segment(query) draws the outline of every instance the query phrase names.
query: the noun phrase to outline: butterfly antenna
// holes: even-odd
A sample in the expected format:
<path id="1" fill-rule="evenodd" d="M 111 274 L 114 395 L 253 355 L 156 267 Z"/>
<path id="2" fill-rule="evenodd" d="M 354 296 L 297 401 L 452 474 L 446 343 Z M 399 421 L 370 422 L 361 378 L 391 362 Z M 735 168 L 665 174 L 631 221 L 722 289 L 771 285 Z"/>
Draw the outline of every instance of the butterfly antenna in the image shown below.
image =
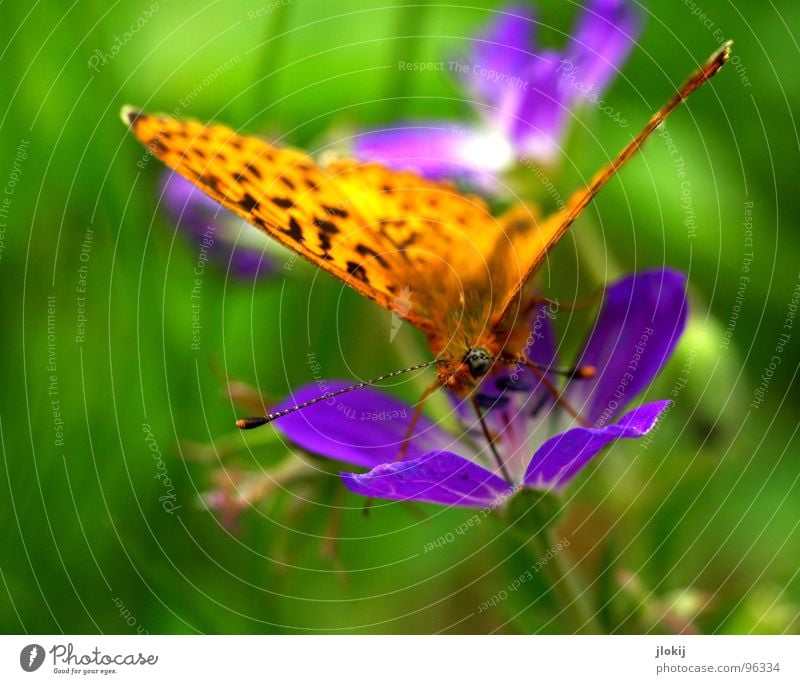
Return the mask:
<path id="1" fill-rule="evenodd" d="M 564 368 L 552 366 L 531 361 L 525 358 L 518 358 L 506 356 L 501 356 L 497 359 L 503 363 L 511 365 L 524 366 L 541 371 L 565 377 L 569 379 L 592 379 L 596 374 L 596 367 L 592 365 L 583 365 L 570 368 Z"/>
<path id="2" fill-rule="evenodd" d="M 544 253 L 557 243 L 568 229 L 602 188 L 639 149 L 649 137 L 677 106 L 689 97 L 691 93 L 715 75 L 730 58 L 733 41 L 727 41 L 711 55 L 704 65 L 694 71 L 663 107 L 652 116 L 645 126 L 620 152 L 614 160 L 595 174 L 587 186 L 573 193 L 562 210 L 554 215 L 555 225 L 548 233 L 544 247 Z M 508 295 L 500 310 L 497 320 L 502 320 L 519 296 L 524 286 L 541 264 L 541 259 L 535 259 L 517 285 Z"/>
<path id="3" fill-rule="evenodd" d="M 711 55 L 704 65 L 694 71 L 663 107 L 654 114 L 645 126 L 621 151 L 613 161 L 597 173 L 586 188 L 575 193 L 567 203 L 566 212 L 562 226 L 569 226 L 581 213 L 599 191 L 638 150 L 658 126 L 662 124 L 669 114 L 693 92 L 717 73 L 730 58 L 733 43 L 730 39 Z"/>
<path id="4" fill-rule="evenodd" d="M 242 418 L 236 421 L 236 427 L 246 430 L 262 426 L 284 416 L 318 403 L 366 386 L 370 386 L 384 380 L 412 371 L 424 368 L 442 362 L 439 358 L 398 370 L 375 377 L 369 380 L 360 382 L 338 390 L 325 393 L 313 399 L 279 411 L 262 416 L 258 416 Z"/>

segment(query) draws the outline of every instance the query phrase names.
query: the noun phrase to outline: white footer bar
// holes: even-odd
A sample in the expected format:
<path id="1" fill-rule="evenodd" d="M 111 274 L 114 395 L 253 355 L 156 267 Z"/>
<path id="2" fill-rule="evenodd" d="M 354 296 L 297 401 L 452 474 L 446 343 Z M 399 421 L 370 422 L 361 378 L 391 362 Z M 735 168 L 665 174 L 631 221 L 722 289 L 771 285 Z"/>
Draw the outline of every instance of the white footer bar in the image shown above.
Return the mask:
<path id="1" fill-rule="evenodd" d="M 461 684 L 518 684 L 548 681 L 623 682 L 800 682 L 800 637 L 718 636 L 663 637 L 654 636 L 234 636 L 9 636 L 0 638 L 0 682 L 91 681 L 138 682 L 216 682 L 236 684 L 252 681 L 269 683 L 318 682 L 325 684 L 353 684 L 364 680 L 376 684 L 416 684 L 454 682 Z"/>

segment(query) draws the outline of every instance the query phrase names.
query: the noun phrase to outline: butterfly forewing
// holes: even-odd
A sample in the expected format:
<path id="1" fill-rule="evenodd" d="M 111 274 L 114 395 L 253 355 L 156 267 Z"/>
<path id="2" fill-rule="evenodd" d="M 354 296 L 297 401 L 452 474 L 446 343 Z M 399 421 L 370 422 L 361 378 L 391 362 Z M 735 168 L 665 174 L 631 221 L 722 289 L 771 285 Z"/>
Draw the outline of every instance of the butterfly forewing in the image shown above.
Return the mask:
<path id="1" fill-rule="evenodd" d="M 153 153 L 216 200 L 275 239 L 386 308 L 411 321 L 442 347 L 448 339 L 461 335 L 458 329 L 467 319 L 471 329 L 488 325 L 493 310 L 504 300 L 508 290 L 498 291 L 497 273 L 493 280 L 491 257 L 505 241 L 503 221 L 492 216 L 483 198 L 460 194 L 451 185 L 431 183 L 412 173 L 393 171 L 376 164 L 339 160 L 323 167 L 298 150 L 273 146 L 258 138 L 239 135 L 225 126 L 204 126 L 194 121 L 148 115 L 127 108 L 123 115 L 136 135 Z M 512 261 L 504 264 L 502 281 L 515 284 L 524 270 Z"/>

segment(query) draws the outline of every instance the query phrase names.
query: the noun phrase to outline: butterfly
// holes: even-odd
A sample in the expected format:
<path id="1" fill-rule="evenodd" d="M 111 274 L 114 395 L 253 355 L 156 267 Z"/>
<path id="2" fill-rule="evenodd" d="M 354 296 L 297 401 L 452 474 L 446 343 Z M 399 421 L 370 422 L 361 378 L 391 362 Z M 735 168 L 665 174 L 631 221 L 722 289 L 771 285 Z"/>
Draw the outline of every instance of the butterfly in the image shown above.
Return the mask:
<path id="1" fill-rule="evenodd" d="M 632 156 L 681 101 L 720 70 L 730 57 L 731 42 L 718 49 L 650 120 L 613 161 L 596 174 L 586 187 L 575 192 L 559 211 L 541 218 L 533 208 L 520 203 L 496 217 L 482 197 L 459 192 L 453 184 L 427 181 L 414 173 L 392 170 L 377 164 L 344 159 L 321 165 L 299 150 L 273 146 L 258 138 L 239 135 L 228 127 L 145 113 L 128 106 L 122 109 L 123 120 L 147 149 L 219 203 L 310 262 L 424 332 L 435 359 L 437 369 L 435 388 L 444 387 L 465 398 L 486 375 L 495 372 L 501 364 L 526 362 L 525 351 L 529 330 L 526 318 L 539 300 L 525 288 L 549 253 L 596 194 Z M 239 421 L 239 427 L 255 427 L 283 414 Z"/>

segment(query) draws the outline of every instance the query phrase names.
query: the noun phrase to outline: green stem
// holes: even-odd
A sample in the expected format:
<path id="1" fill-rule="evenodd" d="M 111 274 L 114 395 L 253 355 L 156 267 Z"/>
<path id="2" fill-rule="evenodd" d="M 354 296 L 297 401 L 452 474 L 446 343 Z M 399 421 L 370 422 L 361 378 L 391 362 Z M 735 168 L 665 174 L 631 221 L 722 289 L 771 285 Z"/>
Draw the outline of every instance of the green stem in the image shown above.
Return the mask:
<path id="1" fill-rule="evenodd" d="M 246 433 L 238 430 L 219 437 L 212 443 L 195 443 L 186 441 L 182 443 L 182 455 L 191 460 L 199 462 L 212 463 L 223 461 L 240 452 L 268 446 L 283 447 L 285 452 L 285 440 L 274 428 L 265 427 Z"/>
<path id="2" fill-rule="evenodd" d="M 553 551 L 551 560 L 546 564 L 546 571 L 550 574 L 552 582 L 551 586 L 557 595 L 573 625 L 576 634 L 599 634 L 603 632 L 589 599 L 587 590 L 576 567 L 567 561 L 565 549 Z M 549 551 L 557 548 L 559 541 L 554 534 L 554 526 L 547 526 L 543 531 L 530 540 L 534 551 L 537 555 L 537 560 L 544 559 Z"/>
<path id="3" fill-rule="evenodd" d="M 586 212 L 582 218 L 580 226 L 575 233 L 579 248 L 582 267 L 587 269 L 592 275 L 592 279 L 599 284 L 603 284 L 612 281 L 624 272 L 613 252 L 613 245 L 604 239 L 601 229 L 596 220 Z M 604 255 L 601 260 L 596 257 L 600 254 Z"/>
<path id="4" fill-rule="evenodd" d="M 261 87 L 251 89 L 252 106 L 248 115 L 252 116 L 254 112 L 262 112 L 266 107 L 271 106 L 275 99 L 270 93 L 274 93 L 277 88 L 274 74 L 283 63 L 284 52 L 287 45 L 287 38 L 286 34 L 295 8 L 288 4 L 270 12 L 269 18 L 262 20 L 265 27 L 263 44 L 257 55 L 256 64 L 257 70 L 252 81 Z M 271 117 L 275 117 L 275 110 L 271 109 Z M 281 72 L 281 77 L 285 77 L 285 72 Z"/>
<path id="5" fill-rule="evenodd" d="M 402 62 L 413 62 L 418 60 L 418 53 L 423 44 L 419 37 L 423 32 L 426 22 L 427 6 L 407 0 L 394 10 L 396 18 L 395 27 L 393 31 L 393 38 L 390 42 L 390 62 L 393 71 L 391 77 L 386 79 L 386 88 L 384 97 L 389 101 L 393 110 L 393 118 L 400 119 L 405 113 L 409 96 L 412 91 L 411 84 L 412 72 L 400 70 L 397 65 Z M 419 74 L 413 74 L 417 79 Z"/>

